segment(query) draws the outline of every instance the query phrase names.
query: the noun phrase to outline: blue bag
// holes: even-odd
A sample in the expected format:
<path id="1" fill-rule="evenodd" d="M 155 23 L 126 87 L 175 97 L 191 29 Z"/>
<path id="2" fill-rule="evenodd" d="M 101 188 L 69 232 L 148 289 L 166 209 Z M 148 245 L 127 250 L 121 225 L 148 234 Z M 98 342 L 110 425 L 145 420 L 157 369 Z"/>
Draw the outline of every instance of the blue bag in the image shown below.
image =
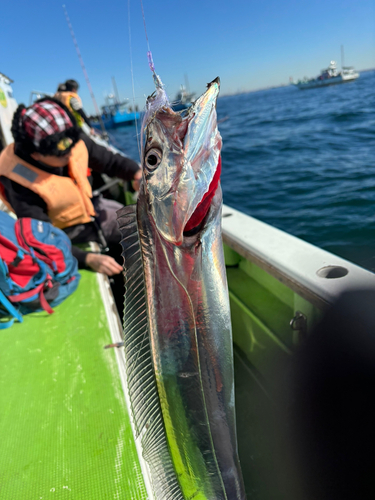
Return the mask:
<path id="1" fill-rule="evenodd" d="M 22 218 L 16 221 L 6 213 L 0 211 L 0 290 L 4 296 L 0 295 L 1 313 L 15 317 L 14 312 L 9 310 L 3 296 L 13 305 L 18 313 L 26 314 L 35 311 L 45 310 L 49 313 L 53 312 L 52 308 L 58 305 L 77 288 L 79 281 L 78 264 L 71 252 L 71 243 L 67 235 L 61 230 L 54 227 L 50 223 L 29 218 Z"/>

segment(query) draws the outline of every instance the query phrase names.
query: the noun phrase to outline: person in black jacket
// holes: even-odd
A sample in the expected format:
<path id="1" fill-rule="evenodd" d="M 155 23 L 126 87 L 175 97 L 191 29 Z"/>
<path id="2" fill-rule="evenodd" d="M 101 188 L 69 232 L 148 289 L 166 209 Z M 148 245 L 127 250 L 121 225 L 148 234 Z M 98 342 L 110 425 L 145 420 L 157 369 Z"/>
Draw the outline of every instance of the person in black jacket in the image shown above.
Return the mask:
<path id="1" fill-rule="evenodd" d="M 117 244 L 120 240 L 120 234 L 117 228 L 115 211 L 121 207 L 119 203 L 102 198 L 92 202 L 87 194 L 90 189 L 88 171 L 104 173 L 110 176 L 133 182 L 134 189 L 138 190 L 141 177 L 140 166 L 133 160 L 114 153 L 97 144 L 81 131 L 69 110 L 60 102 L 52 98 L 43 98 L 27 108 L 20 104 L 13 118 L 12 131 L 15 143 L 7 147 L 0 155 L 0 197 L 8 204 L 18 217 L 28 217 L 53 223 L 66 232 L 74 244 L 98 240 L 97 221 L 101 222 L 101 228 L 108 244 Z M 81 265 L 85 265 L 96 271 L 111 276 L 122 272 L 122 267 L 112 256 L 86 252 L 73 246 L 72 252 Z M 59 177 L 65 178 L 64 183 L 71 186 L 66 195 L 67 201 L 73 194 L 81 200 L 82 213 L 73 215 L 71 220 L 65 223 L 61 221 L 61 197 L 64 201 L 64 193 L 59 193 Z M 51 196 L 45 187 L 52 178 L 57 197 Z M 78 149 L 87 159 L 87 165 L 82 165 L 82 158 L 77 157 Z M 60 204 L 53 205 L 60 196 Z M 69 212 L 69 201 L 64 213 Z M 96 213 L 95 217 L 90 216 Z"/>
<path id="2" fill-rule="evenodd" d="M 91 129 L 91 124 L 83 108 L 81 99 L 78 94 L 79 85 L 77 81 L 72 79 L 68 79 L 64 84 L 59 84 L 57 91 L 54 97 L 68 107 L 68 108 L 72 113 L 75 118 L 78 125 L 81 126 L 85 122 Z"/>

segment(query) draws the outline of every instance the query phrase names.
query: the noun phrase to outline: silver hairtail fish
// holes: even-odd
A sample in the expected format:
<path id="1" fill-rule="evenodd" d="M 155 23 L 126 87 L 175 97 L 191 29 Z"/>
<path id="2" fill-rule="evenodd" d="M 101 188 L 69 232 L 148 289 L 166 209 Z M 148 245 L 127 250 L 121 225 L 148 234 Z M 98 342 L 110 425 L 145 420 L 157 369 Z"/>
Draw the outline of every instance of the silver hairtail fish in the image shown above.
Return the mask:
<path id="1" fill-rule="evenodd" d="M 154 500 L 242 500 L 246 498 L 237 450 L 235 415 L 232 339 L 229 303 L 221 234 L 221 217 L 222 195 L 219 179 L 221 167 L 220 155 L 222 140 L 217 128 L 216 103 L 220 85 L 219 77 L 210 83 L 206 91 L 184 114 L 172 110 L 159 77 L 154 73 L 156 92 L 148 98 L 142 129 L 142 156 L 143 178 L 137 204 L 118 211 L 118 222 L 122 237 L 125 283 L 124 342 L 128 388 L 133 424 L 148 474 Z"/>

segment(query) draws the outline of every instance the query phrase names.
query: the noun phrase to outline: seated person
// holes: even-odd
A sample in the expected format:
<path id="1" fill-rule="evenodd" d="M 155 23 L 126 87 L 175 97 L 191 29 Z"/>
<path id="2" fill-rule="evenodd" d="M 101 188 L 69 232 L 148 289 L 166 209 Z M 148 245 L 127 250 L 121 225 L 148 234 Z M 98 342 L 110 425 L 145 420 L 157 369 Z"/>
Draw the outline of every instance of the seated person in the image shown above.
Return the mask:
<path id="1" fill-rule="evenodd" d="M 84 112 L 81 99 L 78 94 L 79 85 L 77 81 L 70 79 L 65 82 L 65 83 L 58 86 L 57 92 L 54 97 L 55 98 L 60 101 L 70 110 L 74 117 L 78 125 L 81 127 L 84 122 L 91 128 L 90 122 L 85 112 Z"/>
<path id="2" fill-rule="evenodd" d="M 57 89 L 57 93 L 60 92 L 66 91 L 66 87 L 64 82 L 63 84 L 59 84 Z M 55 96 L 57 99 L 56 95 Z"/>
<path id="3" fill-rule="evenodd" d="M 28 217 L 49 222 L 65 231 L 74 244 L 98 240 L 97 222 L 101 223 L 101 229 L 108 245 L 115 245 L 119 247 L 120 237 L 116 221 L 116 210 L 122 207 L 120 203 L 102 198 L 93 200 L 90 179 L 91 170 L 129 181 L 133 180 L 133 189 L 139 189 L 139 183 L 142 175 L 138 164 L 133 160 L 111 152 L 104 147 L 98 145 L 80 130 L 69 110 L 57 100 L 48 97 L 38 101 L 28 108 L 20 104 L 14 116 L 12 126 L 12 132 L 15 142 L 4 149 L 0 156 L 0 199 L 19 217 Z M 84 264 L 99 272 L 112 276 L 121 272 L 122 268 L 112 256 L 87 252 L 73 246 L 72 252 L 80 264 Z"/>

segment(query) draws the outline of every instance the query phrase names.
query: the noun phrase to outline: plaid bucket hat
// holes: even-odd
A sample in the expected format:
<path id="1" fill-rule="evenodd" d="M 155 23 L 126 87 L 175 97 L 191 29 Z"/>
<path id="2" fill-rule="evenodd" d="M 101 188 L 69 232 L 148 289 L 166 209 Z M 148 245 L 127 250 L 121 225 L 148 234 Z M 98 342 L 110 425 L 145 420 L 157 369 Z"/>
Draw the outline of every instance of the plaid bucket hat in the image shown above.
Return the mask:
<path id="1" fill-rule="evenodd" d="M 17 145 L 25 148 L 27 153 L 38 152 L 44 155 L 62 156 L 68 153 L 79 140 L 79 129 L 73 117 L 64 105 L 51 98 L 45 98 L 26 108 L 22 104 L 17 110 L 14 117 L 12 127 L 12 132 Z"/>

